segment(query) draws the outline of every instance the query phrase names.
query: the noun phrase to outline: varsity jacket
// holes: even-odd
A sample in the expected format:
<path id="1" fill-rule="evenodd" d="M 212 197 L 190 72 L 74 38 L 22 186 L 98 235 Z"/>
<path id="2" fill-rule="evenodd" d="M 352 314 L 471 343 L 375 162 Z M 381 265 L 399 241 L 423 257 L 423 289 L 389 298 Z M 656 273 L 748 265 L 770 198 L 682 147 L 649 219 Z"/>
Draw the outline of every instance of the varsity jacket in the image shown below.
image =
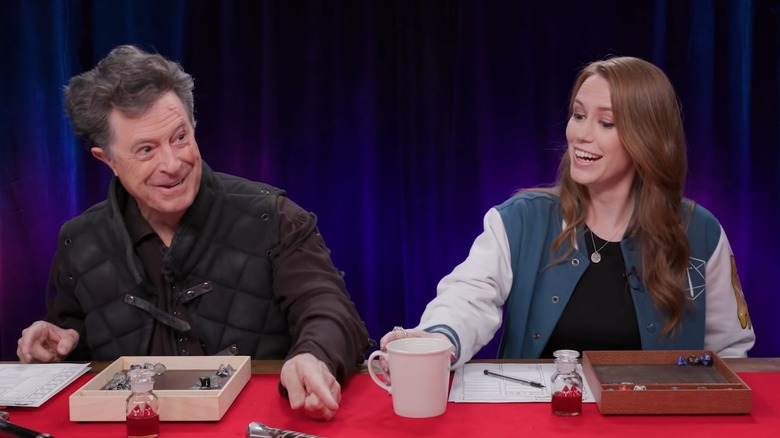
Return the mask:
<path id="1" fill-rule="evenodd" d="M 559 263 L 551 264 L 560 254 L 551 255 L 552 241 L 562 232 L 563 224 L 558 196 L 539 192 L 524 192 L 489 210 L 485 216 L 483 233 L 477 237 L 466 260 L 440 281 L 435 298 L 427 306 L 418 328 L 447 335 L 456 346 L 458 366 L 467 361 L 489 341 L 504 323 L 498 354 L 499 358 L 539 358 L 580 278 L 589 265 L 583 230 L 578 230 L 578 244 L 572 253 Z M 691 253 L 686 284 L 681 286 L 691 302 L 683 316 L 681 330 L 674 336 L 662 336 L 664 315 L 656 310 L 642 280 L 639 242 L 628 237 L 620 242 L 639 327 L 642 348 L 646 350 L 671 349 L 707 349 L 728 357 L 743 357 L 754 344 L 755 337 L 737 274 L 732 252 L 724 231 L 712 214 L 700 205 L 694 205 L 687 232 Z M 688 212 L 692 204 L 686 201 L 682 211 Z"/>
<path id="2" fill-rule="evenodd" d="M 338 378 L 342 378 L 362 361 L 368 338 L 366 330 L 346 292 L 341 273 L 333 267 L 313 216 L 301 209 L 296 218 L 301 222 L 289 247 L 280 248 L 280 226 L 277 208 L 278 197 L 285 196 L 283 191 L 270 186 L 211 171 L 204 163 L 200 189 L 193 203 L 183 217 L 163 261 L 163 271 L 172 278 L 174 299 L 181 300 L 187 308 L 190 324 L 158 309 L 156 291 L 145 275 L 142 262 L 135 253 L 120 210 L 129 195 L 116 178 L 111 182 L 108 198 L 65 224 L 61 230 L 52 274 L 57 291 L 50 304 L 46 320 L 64 328 L 73 328 L 80 333 L 80 345 L 68 359 L 112 360 L 122 355 L 147 355 L 155 320 L 185 333 L 195 331 L 206 354 L 243 354 L 258 359 L 281 359 L 308 351 L 325 362 Z"/>

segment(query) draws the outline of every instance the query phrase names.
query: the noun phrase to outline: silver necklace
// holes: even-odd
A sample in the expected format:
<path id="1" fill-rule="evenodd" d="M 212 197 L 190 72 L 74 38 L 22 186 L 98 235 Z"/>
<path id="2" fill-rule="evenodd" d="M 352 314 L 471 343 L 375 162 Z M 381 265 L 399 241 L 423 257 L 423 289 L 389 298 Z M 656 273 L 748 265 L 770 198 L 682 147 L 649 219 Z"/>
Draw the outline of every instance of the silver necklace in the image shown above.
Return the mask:
<path id="1" fill-rule="evenodd" d="M 595 240 L 593 236 L 594 234 L 592 230 L 590 230 L 592 243 L 593 243 L 594 252 L 590 254 L 590 258 L 593 263 L 599 263 L 602 259 L 600 252 L 602 250 L 606 247 L 606 245 L 610 243 L 609 241 L 605 241 L 604 245 L 597 249 L 596 248 Z"/>
<path id="2" fill-rule="evenodd" d="M 594 234 L 591 228 L 590 230 L 592 243 L 593 243 L 594 252 L 590 256 L 591 261 L 594 263 L 599 263 L 602 259 L 600 252 L 602 250 L 610 243 L 610 240 L 605 240 L 605 242 L 600 248 L 596 249 L 595 240 L 593 236 Z M 612 236 L 612 240 L 615 240 L 618 236 L 620 232 L 621 228 L 618 228 L 614 235 Z M 630 214 L 625 223 L 623 228 L 627 227 L 631 219 L 631 215 Z"/>

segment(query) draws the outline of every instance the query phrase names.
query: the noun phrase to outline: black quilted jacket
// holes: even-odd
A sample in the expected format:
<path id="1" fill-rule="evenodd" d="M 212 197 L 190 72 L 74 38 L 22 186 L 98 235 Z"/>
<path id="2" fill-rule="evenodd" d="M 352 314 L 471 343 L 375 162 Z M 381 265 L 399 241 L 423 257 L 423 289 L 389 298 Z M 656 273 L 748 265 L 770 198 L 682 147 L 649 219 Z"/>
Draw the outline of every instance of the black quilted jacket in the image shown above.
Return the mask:
<path id="1" fill-rule="evenodd" d="M 267 185 L 212 171 L 204 164 L 200 190 L 190 209 L 186 212 L 164 259 L 164 271 L 171 273 L 179 297 L 186 305 L 192 328 L 198 335 L 207 354 L 225 352 L 249 355 L 256 359 L 280 359 L 308 351 L 325 362 L 340 380 L 362 362 L 369 339 L 366 330 L 346 292 L 341 273 L 333 266 L 312 214 L 301 209 L 294 224 L 282 228 L 296 234 L 283 239 L 287 246 L 280 247 L 280 226 L 276 199 L 285 192 Z M 47 320 L 59 326 L 77 330 L 81 336 L 79 347 L 69 356 L 70 360 L 112 360 L 120 356 L 147 354 L 155 320 L 174 326 L 180 322 L 156 309 L 157 294 L 145 276 L 142 262 L 134 252 L 119 206 L 125 205 L 127 193 L 115 178 L 111 183 L 108 200 L 97 204 L 62 227 L 52 271 L 56 294 L 50 303 Z"/>

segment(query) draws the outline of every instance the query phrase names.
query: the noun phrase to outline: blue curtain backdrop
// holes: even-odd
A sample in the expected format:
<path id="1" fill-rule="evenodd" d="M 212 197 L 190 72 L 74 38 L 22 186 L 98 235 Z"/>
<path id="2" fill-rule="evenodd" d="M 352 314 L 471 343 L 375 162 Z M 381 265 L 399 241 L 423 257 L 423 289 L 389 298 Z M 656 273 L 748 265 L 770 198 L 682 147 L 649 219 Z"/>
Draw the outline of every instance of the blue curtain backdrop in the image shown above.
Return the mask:
<path id="1" fill-rule="evenodd" d="M 19 331 L 43 315 L 49 264 L 60 224 L 104 198 L 110 173 L 76 141 L 63 111 L 62 88 L 71 76 L 90 68 L 114 46 L 133 42 L 177 60 L 196 78 L 197 136 L 204 159 L 215 169 L 285 187 L 292 199 L 317 214 L 337 267 L 345 271 L 349 291 L 375 339 L 395 325 L 415 325 L 440 278 L 465 258 L 487 209 L 509 197 L 518 188 L 552 183 L 564 140 L 568 95 L 576 72 L 583 64 L 613 54 L 643 57 L 664 68 L 676 87 L 682 102 L 689 147 L 688 195 L 711 210 L 721 221 L 732 243 L 758 338 L 754 356 L 780 356 L 780 337 L 775 323 L 780 301 L 774 280 L 773 255 L 780 243 L 777 224 L 780 181 L 780 87 L 780 8 L 777 1 L 640 1 L 318 1 L 6 0 L 0 9 L 0 342 L 3 360 L 14 359 Z M 481 352 L 481 358 L 494 354 L 494 344 Z"/>

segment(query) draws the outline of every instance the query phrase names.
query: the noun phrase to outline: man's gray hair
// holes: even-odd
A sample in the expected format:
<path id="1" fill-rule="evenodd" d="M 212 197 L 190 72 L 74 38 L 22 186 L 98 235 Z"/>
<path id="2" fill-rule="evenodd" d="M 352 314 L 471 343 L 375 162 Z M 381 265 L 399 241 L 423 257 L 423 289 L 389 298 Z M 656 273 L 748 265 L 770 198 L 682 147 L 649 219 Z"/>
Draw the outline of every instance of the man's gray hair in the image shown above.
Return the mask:
<path id="1" fill-rule="evenodd" d="M 134 46 L 123 45 L 115 48 L 92 69 L 72 78 L 65 88 L 65 102 L 67 113 L 78 136 L 84 141 L 87 148 L 97 146 L 109 153 L 108 147 L 112 139 L 109 117 L 114 108 L 130 117 L 138 117 L 148 110 L 165 93 L 173 91 L 184 104 L 193 127 L 195 126 L 193 90 L 194 86 L 193 78 L 183 70 L 179 64 L 155 53 L 148 53 Z"/>

